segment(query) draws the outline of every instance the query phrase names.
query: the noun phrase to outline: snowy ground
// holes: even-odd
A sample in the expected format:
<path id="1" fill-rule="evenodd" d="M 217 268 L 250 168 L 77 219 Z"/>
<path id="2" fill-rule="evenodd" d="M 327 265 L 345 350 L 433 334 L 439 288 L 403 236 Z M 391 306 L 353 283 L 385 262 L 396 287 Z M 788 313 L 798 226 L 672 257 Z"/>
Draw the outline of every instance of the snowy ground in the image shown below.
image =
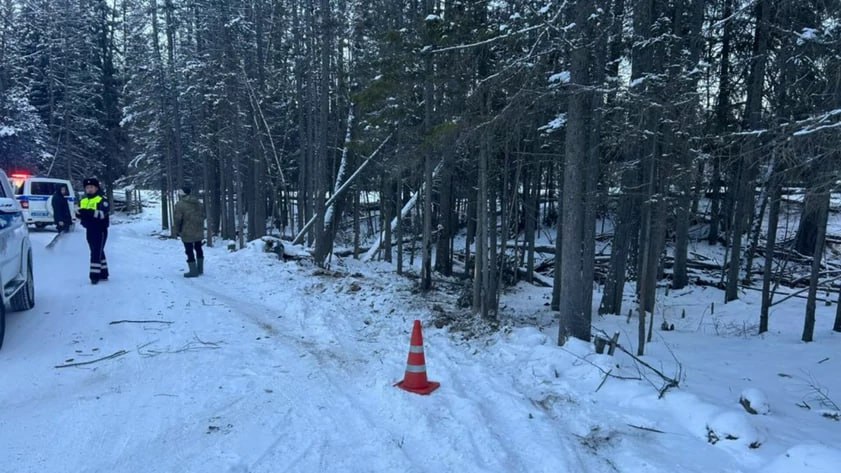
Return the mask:
<path id="1" fill-rule="evenodd" d="M 107 249 L 113 279 L 94 287 L 87 283 L 87 249 L 81 229 L 51 250 L 43 249 L 51 233 L 33 232 L 38 302 L 31 312 L 10 314 L 0 361 L 0 472 L 317 472 L 322 471 L 411 472 L 834 472 L 841 463 L 841 422 L 832 418 L 841 403 L 841 334 L 830 332 L 835 306 L 819 306 L 815 343 L 799 343 L 804 303 L 796 298 L 774 307 L 770 333 L 757 337 L 758 293 L 746 293 L 743 300 L 724 306 L 719 290 L 697 288 L 660 295 L 659 308 L 676 330 L 657 332 L 644 360 L 670 377 L 680 374 L 680 386 L 657 399 L 661 381 L 626 355 L 594 355 L 591 345 L 576 341 L 559 348 L 546 290 L 522 284 L 505 295 L 502 329 L 474 335 L 434 327 L 432 306 L 449 304 L 451 296 L 437 292 L 425 297 L 414 293 L 411 281 L 395 277 L 392 268 L 382 263 L 362 264 L 347 258 L 336 263 L 337 275 L 319 275 L 309 263 L 282 262 L 256 245 L 234 254 L 220 247 L 208 250 L 206 276 L 188 281 L 179 242 L 155 237 L 159 215 L 153 211 L 113 225 Z M 412 319 L 424 320 L 426 363 L 430 375 L 442 388 L 425 398 L 392 387 L 403 377 Z M 636 320 L 609 315 L 595 322 L 605 332 L 621 331 L 620 344 L 635 352 Z M 127 354 L 81 367 L 55 368 L 62 364 L 94 360 L 123 350 Z M 749 416 L 738 402 L 743 393 L 762 414 Z M 122 320 L 154 320 L 168 323 L 111 323 Z"/>

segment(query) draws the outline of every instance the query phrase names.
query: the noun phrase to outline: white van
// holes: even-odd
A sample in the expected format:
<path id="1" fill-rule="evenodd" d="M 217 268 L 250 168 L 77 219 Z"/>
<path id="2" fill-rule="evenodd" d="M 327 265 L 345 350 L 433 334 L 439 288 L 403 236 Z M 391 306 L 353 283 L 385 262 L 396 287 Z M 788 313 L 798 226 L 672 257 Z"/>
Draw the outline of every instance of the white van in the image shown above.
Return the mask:
<path id="1" fill-rule="evenodd" d="M 26 223 L 30 225 L 34 224 L 37 228 L 43 228 L 48 225 L 55 225 L 51 200 L 55 191 L 62 186 L 67 187 L 68 191 L 66 198 L 70 207 L 71 215 L 75 224 L 76 197 L 71 182 L 67 180 L 53 178 L 33 176 L 22 174 L 13 174 L 8 177 L 14 188 L 17 199 L 20 203 Z"/>

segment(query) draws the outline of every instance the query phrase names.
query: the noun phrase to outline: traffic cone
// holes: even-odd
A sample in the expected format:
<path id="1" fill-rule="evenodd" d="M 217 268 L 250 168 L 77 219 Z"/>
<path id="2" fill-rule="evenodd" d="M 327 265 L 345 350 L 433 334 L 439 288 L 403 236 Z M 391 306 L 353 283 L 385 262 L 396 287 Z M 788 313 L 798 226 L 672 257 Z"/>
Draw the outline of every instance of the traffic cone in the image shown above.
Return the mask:
<path id="1" fill-rule="evenodd" d="M 404 379 L 394 385 L 409 392 L 425 395 L 428 395 L 440 386 L 440 383 L 428 380 L 426 372 L 421 325 L 420 320 L 415 320 L 412 333 L 406 369 Z"/>

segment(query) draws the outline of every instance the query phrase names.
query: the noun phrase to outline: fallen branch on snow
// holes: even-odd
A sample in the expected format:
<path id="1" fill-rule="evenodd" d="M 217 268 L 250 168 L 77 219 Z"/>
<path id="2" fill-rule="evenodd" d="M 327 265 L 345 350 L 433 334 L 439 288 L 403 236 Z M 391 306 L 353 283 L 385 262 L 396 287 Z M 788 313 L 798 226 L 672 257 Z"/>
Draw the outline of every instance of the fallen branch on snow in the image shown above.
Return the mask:
<path id="1" fill-rule="evenodd" d="M 119 320 L 115 321 L 111 321 L 108 325 L 114 325 L 124 323 L 138 323 L 136 324 L 151 323 L 171 324 L 175 323 L 171 321 L 159 320 Z"/>
<path id="2" fill-rule="evenodd" d="M 604 384 L 608 378 L 613 378 L 623 380 L 642 380 L 642 377 L 632 377 L 617 375 L 613 374 L 611 369 L 607 371 L 601 367 L 589 360 L 584 357 L 566 349 L 561 347 L 562 350 L 572 355 L 582 361 L 594 367 L 604 374 L 604 377 L 594 392 L 598 392 Z"/>
<path id="3" fill-rule="evenodd" d="M 667 432 L 656 429 L 648 427 L 640 426 L 632 424 L 626 424 L 630 427 L 641 430 L 658 433 L 664 434 Z"/>
<path id="4" fill-rule="evenodd" d="M 80 362 L 70 363 L 59 365 L 53 366 L 56 368 L 60 368 L 75 367 L 93 364 L 102 361 L 116 358 L 124 355 L 128 353 L 128 352 L 124 350 L 120 350 L 107 356 L 93 360 L 84 362 Z"/>
<path id="5" fill-rule="evenodd" d="M 163 354 L 170 354 L 181 353 L 191 351 L 195 351 L 203 349 L 219 349 L 222 342 L 209 342 L 201 340 L 198 336 L 194 334 L 194 340 L 187 343 L 178 349 L 172 350 L 155 350 L 149 349 L 144 352 L 138 351 L 141 356 L 147 357 L 151 357 Z"/>
<path id="6" fill-rule="evenodd" d="M 659 394 L 658 398 L 662 398 L 669 389 L 679 387 L 679 383 L 678 379 L 681 377 L 682 365 L 678 362 L 678 374 L 676 378 L 672 378 L 666 375 L 661 371 L 655 368 L 623 347 L 620 343 L 616 343 L 615 347 L 622 351 L 630 357 L 639 365 L 641 365 L 655 373 L 664 381 L 664 385 L 657 390 Z M 604 331 L 598 330 L 604 338 L 608 338 L 606 333 Z M 669 347 L 669 351 L 677 362 L 677 359 Z M 642 373 L 640 370 L 640 374 L 642 377 Z"/>

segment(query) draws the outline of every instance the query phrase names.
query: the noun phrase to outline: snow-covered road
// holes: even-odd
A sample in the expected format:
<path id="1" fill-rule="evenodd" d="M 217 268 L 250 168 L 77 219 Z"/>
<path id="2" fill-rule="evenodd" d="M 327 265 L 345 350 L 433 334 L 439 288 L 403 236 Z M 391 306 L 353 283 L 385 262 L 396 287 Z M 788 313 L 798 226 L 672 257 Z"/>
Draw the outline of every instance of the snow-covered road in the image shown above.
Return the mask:
<path id="1" fill-rule="evenodd" d="M 0 472 L 92 471 L 199 472 L 224 471 L 583 471 L 581 461 L 547 422 L 531 422 L 532 434 L 521 435 L 532 405 L 510 389 L 510 380 L 481 379 L 488 373 L 467 360 L 452 365 L 436 361 L 435 349 L 448 343 L 447 337 L 426 335 L 431 378 L 447 378 L 446 389 L 430 397 L 413 396 L 391 386 L 402 377 L 412 319 L 421 311 L 410 306 L 409 285 L 384 287 L 364 276 L 341 279 L 311 276 L 312 270 L 276 261 L 255 249 L 235 254 L 211 248 L 207 257 L 207 276 L 189 281 L 179 275 L 185 265 L 178 241 L 153 238 L 154 218 L 113 225 L 107 249 L 112 278 L 96 287 L 87 284 L 86 246 L 82 229 L 60 240 L 54 249 L 43 249 L 51 233 L 32 232 L 38 297 L 32 312 L 9 314 L 6 344 L 0 354 L 3 380 L 0 391 Z M 81 367 L 55 368 L 61 364 L 94 360 L 123 350 L 125 355 Z M 404 308 L 397 322 L 384 323 L 382 311 Z M 342 297 L 362 287 L 378 297 Z M 113 324 L 122 320 L 156 320 L 161 322 Z"/>

